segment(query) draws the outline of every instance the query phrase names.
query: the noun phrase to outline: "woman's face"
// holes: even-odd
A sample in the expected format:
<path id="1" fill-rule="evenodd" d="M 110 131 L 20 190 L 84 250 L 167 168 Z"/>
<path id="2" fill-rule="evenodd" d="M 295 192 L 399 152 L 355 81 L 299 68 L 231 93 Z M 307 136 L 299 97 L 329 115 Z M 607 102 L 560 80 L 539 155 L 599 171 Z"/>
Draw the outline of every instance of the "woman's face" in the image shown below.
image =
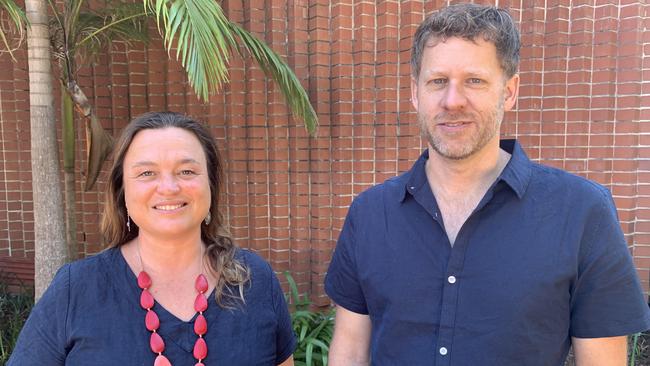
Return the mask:
<path id="1" fill-rule="evenodd" d="M 123 167 L 123 180 L 126 205 L 130 217 L 138 226 L 140 230 L 139 234 L 168 239 L 170 235 L 182 238 L 200 234 L 200 226 L 207 215 L 211 204 L 211 195 L 205 154 L 199 141 L 194 134 L 181 128 L 170 127 L 162 129 L 149 129 L 138 132 L 135 136 L 125 155 Z"/>

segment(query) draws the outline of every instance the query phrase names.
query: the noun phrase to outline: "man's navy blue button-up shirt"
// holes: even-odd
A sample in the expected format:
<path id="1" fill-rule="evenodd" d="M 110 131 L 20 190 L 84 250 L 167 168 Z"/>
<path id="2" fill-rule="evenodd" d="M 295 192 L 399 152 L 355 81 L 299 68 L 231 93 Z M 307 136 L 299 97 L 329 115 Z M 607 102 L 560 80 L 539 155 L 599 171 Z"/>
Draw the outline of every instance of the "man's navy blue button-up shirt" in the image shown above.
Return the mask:
<path id="1" fill-rule="evenodd" d="M 353 312 L 369 315 L 372 323 L 371 358 L 373 365 L 554 365 L 562 365 L 570 346 L 571 337 L 586 338 L 625 335 L 650 328 L 650 316 L 609 192 L 601 186 L 563 171 L 531 162 L 516 141 L 504 140 L 500 147 L 512 154 L 511 160 L 462 227 L 453 246 L 449 242 L 439 210 L 425 174 L 426 151 L 409 171 L 367 190 L 356 198 L 351 206 L 326 277 L 325 290 L 335 303 Z"/>

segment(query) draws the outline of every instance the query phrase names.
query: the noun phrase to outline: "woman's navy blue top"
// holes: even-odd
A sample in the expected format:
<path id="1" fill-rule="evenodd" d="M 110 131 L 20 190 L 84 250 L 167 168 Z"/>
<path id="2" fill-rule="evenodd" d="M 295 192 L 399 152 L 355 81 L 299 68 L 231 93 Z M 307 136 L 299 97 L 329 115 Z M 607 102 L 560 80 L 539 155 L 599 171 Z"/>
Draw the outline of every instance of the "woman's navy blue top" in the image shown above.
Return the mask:
<path id="1" fill-rule="evenodd" d="M 136 277 L 127 264 L 119 249 L 109 249 L 95 256 L 63 266 L 56 275 L 52 283 L 32 311 L 20 335 L 7 366 L 56 365 L 94 365 L 98 366 L 131 365 L 152 366 L 156 355 L 149 348 L 150 332 L 146 329 L 144 321 L 145 311 L 139 306 L 140 290 L 137 285 Z M 251 280 L 244 288 L 245 304 L 237 303 L 233 309 L 219 307 L 213 293 L 209 298 L 208 308 L 204 313 L 209 326 L 205 338 L 208 345 L 208 356 L 203 362 L 206 366 L 259 365 L 278 365 L 291 356 L 296 344 L 286 303 L 279 283 L 269 264 L 255 254 L 240 248 L 235 256 L 250 269 Z M 195 365 L 192 350 L 197 337 L 193 329 L 194 318 L 187 322 L 180 320 L 156 303 L 153 309 L 160 318 L 159 332 L 165 343 L 164 353 L 174 366 Z"/>

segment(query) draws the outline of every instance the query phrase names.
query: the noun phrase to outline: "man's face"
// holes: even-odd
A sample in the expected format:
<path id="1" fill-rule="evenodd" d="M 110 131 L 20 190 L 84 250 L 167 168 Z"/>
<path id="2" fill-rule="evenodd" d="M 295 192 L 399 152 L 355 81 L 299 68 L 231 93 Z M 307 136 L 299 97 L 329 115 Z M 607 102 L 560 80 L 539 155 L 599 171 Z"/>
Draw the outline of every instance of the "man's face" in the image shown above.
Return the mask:
<path id="1" fill-rule="evenodd" d="M 490 148 L 498 149 L 499 129 L 505 111 L 509 110 L 515 105 L 520 78 L 516 75 L 507 80 L 500 66 L 494 43 L 483 41 L 479 36 L 474 42 L 460 38 L 450 38 L 443 42 L 429 43 L 423 53 L 419 78 L 412 78 L 411 84 L 413 105 L 417 113 L 422 135 L 437 154 L 444 158 L 456 160 L 466 159 Z"/>

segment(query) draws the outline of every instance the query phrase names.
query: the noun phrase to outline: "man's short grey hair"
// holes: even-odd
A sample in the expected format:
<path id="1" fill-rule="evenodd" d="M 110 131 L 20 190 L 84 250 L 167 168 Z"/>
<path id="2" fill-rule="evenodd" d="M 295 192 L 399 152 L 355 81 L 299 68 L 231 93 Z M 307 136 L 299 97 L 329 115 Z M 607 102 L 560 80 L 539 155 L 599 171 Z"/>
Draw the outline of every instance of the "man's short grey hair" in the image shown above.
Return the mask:
<path id="1" fill-rule="evenodd" d="M 517 73 L 519 61 L 520 38 L 518 29 L 508 11 L 497 7 L 474 4 L 455 4 L 437 11 L 428 17 L 418 28 L 415 34 L 411 54 L 411 65 L 413 77 L 418 78 L 420 71 L 424 49 L 432 41 L 436 43 L 455 37 L 473 41 L 480 37 L 484 40 L 495 45 L 499 61 L 504 74 L 509 78 Z"/>

